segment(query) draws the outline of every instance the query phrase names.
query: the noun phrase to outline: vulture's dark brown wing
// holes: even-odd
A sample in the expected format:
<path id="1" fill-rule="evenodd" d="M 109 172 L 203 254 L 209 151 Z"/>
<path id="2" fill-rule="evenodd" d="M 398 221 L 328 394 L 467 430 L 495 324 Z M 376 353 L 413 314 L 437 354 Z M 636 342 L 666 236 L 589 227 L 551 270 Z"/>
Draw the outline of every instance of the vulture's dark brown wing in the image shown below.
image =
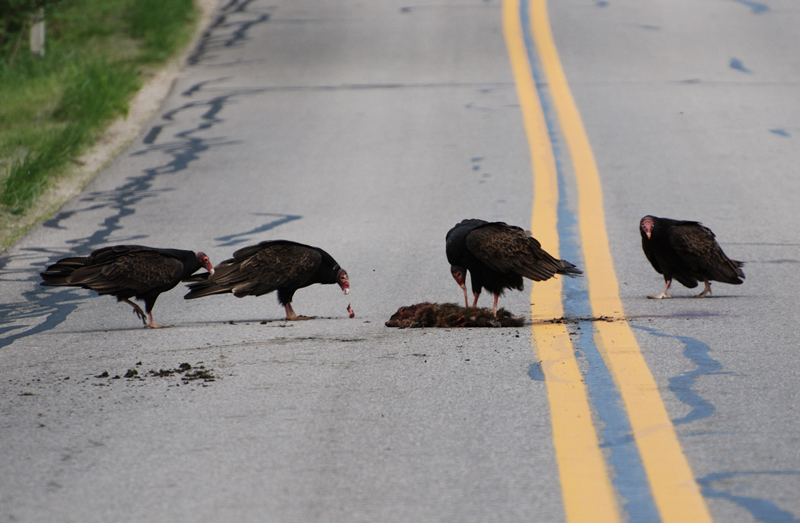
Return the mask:
<path id="1" fill-rule="evenodd" d="M 491 223 L 475 229 L 468 234 L 466 241 L 467 248 L 481 261 L 496 271 L 503 273 L 514 272 L 535 281 L 545 281 L 564 268 L 563 263 L 554 258 L 541 248 L 540 243 L 534 238 L 527 236 L 524 230 L 518 227 L 497 223 Z"/>
<path id="2" fill-rule="evenodd" d="M 706 227 L 698 225 L 675 225 L 670 236 L 670 244 L 679 254 L 684 262 L 694 271 L 707 275 L 711 279 L 723 282 L 738 281 L 738 278 L 744 278 L 744 274 L 741 268 L 741 262 L 733 261 L 727 257 L 715 239 L 714 233 Z"/>
<path id="3" fill-rule="evenodd" d="M 102 294 L 109 294 L 119 292 L 126 289 L 141 294 L 153 289 L 168 285 L 179 280 L 183 271 L 183 265 L 180 261 L 170 257 L 165 257 L 154 251 L 142 250 L 123 255 L 106 263 L 97 264 L 75 270 L 65 279 L 68 285 L 80 285 L 94 290 Z"/>
<path id="4" fill-rule="evenodd" d="M 231 290 L 236 297 L 251 295 L 259 296 L 286 286 L 300 286 L 311 278 L 321 263 L 322 257 L 315 249 L 292 243 L 271 243 L 267 242 L 235 251 L 234 258 L 220 263 L 215 269 L 215 274 L 209 279 L 220 287 Z"/>

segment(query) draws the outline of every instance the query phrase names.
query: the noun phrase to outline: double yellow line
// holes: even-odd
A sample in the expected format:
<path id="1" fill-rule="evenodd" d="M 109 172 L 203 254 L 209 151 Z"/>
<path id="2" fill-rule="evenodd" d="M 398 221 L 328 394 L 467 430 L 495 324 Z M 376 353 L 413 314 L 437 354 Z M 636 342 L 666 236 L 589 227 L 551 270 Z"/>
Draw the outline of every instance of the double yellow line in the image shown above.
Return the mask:
<path id="1" fill-rule="evenodd" d="M 711 518 L 659 394 L 656 384 L 624 315 L 606 231 L 600 179 L 592 151 L 560 62 L 551 33 L 545 0 L 530 0 L 529 18 L 532 35 L 557 113 L 559 126 L 568 147 L 577 181 L 579 223 L 592 315 L 616 318 L 615 322 L 598 322 L 595 343 L 603 356 L 622 397 L 655 503 L 664 522 L 710 522 Z M 586 387 L 564 324 L 541 323 L 536 320 L 563 317 L 560 279 L 533 285 L 531 297 L 534 323 L 532 334 L 546 380 L 553 427 L 553 435 L 567 522 L 620 522 L 616 497 L 599 444 Z M 558 183 L 553 148 L 532 72 L 524 37 L 519 0 L 503 0 L 503 27 L 530 148 L 534 177 L 533 231 L 544 247 L 556 257 L 560 251 L 557 225 Z"/>

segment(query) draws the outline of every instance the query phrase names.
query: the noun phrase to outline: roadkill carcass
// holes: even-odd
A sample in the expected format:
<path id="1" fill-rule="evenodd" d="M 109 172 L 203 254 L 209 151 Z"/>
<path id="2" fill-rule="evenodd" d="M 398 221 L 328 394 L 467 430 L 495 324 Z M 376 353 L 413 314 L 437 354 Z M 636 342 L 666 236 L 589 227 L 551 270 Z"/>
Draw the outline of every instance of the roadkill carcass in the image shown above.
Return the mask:
<path id="1" fill-rule="evenodd" d="M 502 307 L 494 315 L 490 309 L 473 307 L 466 308 L 450 303 L 441 304 L 437 303 L 424 302 L 413 305 L 400 307 L 385 324 L 387 327 L 408 328 L 422 328 L 429 327 L 444 328 L 467 327 L 521 327 L 524 323 L 524 318 L 516 317 Z"/>

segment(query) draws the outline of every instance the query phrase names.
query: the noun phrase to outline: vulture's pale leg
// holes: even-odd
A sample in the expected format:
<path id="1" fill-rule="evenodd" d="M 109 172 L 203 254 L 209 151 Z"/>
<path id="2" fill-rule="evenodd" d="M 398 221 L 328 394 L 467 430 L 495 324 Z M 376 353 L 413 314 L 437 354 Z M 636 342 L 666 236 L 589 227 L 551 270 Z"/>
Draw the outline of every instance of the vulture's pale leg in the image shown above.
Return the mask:
<path id="1" fill-rule="evenodd" d="M 127 303 L 132 306 L 136 315 L 142 320 L 144 325 L 147 326 L 146 316 L 144 312 L 138 305 L 126 298 L 121 300 Z M 152 317 L 151 320 L 152 323 Z"/>
<path id="2" fill-rule="evenodd" d="M 495 294 L 494 297 L 494 302 L 492 312 L 493 315 L 497 315 L 496 314 L 498 307 L 498 303 L 499 295 Z"/>
<path id="3" fill-rule="evenodd" d="M 477 307 L 477 303 L 480 295 L 479 293 L 474 293 L 474 299 L 472 307 L 475 308 Z"/>
<path id="4" fill-rule="evenodd" d="M 284 305 L 286 313 L 286 317 L 285 320 L 290 321 L 306 320 L 310 319 L 309 317 L 296 315 L 296 314 L 291 305 L 291 302 Z"/>
<path id="5" fill-rule="evenodd" d="M 649 299 L 657 299 L 672 298 L 671 296 L 667 294 L 667 292 L 671 284 L 672 280 L 671 279 L 666 281 L 666 285 L 664 289 L 661 294 L 652 296 L 648 296 Z"/>
<path id="6" fill-rule="evenodd" d="M 711 289 L 711 283 L 706 279 L 704 279 L 705 288 L 704 289 L 701 293 L 696 296 L 697 298 L 701 298 L 708 294 L 712 294 Z"/>
<path id="7" fill-rule="evenodd" d="M 170 325 L 159 325 L 154 323 L 152 312 L 148 313 L 150 323 L 145 327 L 156 329 L 173 327 Z"/>
<path id="8" fill-rule="evenodd" d="M 286 304 L 284 304 L 286 315 L 285 320 L 292 321 L 294 321 L 298 319 L 298 318 L 293 309 L 290 302 Z"/>

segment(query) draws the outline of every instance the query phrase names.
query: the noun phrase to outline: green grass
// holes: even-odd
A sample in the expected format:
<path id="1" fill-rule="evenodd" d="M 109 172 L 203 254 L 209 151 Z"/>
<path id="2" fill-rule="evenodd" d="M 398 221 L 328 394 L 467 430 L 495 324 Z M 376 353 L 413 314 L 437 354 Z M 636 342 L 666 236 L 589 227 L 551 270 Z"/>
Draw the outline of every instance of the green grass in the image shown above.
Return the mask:
<path id="1" fill-rule="evenodd" d="M 128 96 L 140 86 L 139 74 L 132 66 L 121 62 L 109 62 L 102 57 L 89 62 L 80 64 L 67 74 L 65 85 L 59 103 L 50 113 L 52 117 L 48 125 L 43 125 L 39 131 L 28 128 L 16 135 L 18 147 L 27 151 L 24 156 L 12 160 L 0 194 L 0 201 L 13 214 L 20 214 L 37 198 L 46 187 L 50 177 L 69 161 L 80 154 L 82 147 L 91 142 L 92 132 L 120 114 L 126 114 Z"/>
<path id="2" fill-rule="evenodd" d="M 189 41 L 197 14 L 191 0 L 64 0 L 47 13 L 47 53 L 44 58 L 32 57 L 25 49 L 11 65 L 8 56 L 0 56 L 0 212 L 22 214 L 31 206 L 56 176 L 92 142 L 105 125 L 117 116 L 126 114 L 129 100 L 140 86 L 142 72 L 165 60 Z"/>
<path id="3" fill-rule="evenodd" d="M 130 5 L 127 15 L 130 33 L 133 37 L 141 39 L 143 46 L 140 57 L 141 61 L 163 61 L 185 42 L 191 35 L 191 23 L 195 18 L 195 9 L 191 0 L 136 0 Z"/>

